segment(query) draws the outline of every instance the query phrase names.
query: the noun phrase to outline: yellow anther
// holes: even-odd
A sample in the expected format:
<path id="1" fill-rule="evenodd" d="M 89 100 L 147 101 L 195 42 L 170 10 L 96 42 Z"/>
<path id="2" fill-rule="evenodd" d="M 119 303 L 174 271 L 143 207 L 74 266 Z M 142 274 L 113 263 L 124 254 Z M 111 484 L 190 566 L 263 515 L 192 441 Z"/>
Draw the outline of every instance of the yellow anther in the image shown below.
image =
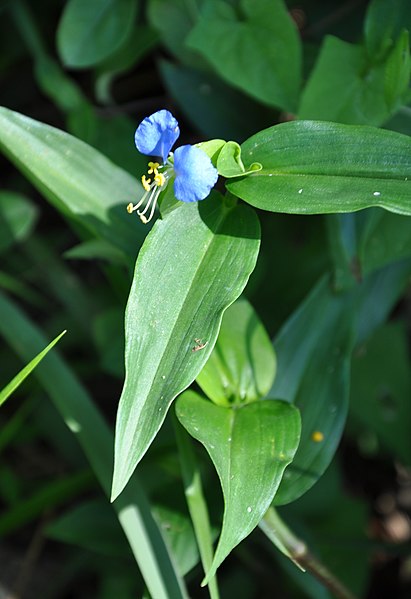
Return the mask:
<path id="1" fill-rule="evenodd" d="M 324 434 L 322 432 L 318 431 L 314 431 L 311 436 L 312 441 L 317 442 L 322 442 L 324 438 Z"/>
<path id="2" fill-rule="evenodd" d="M 155 182 L 158 187 L 162 187 L 165 184 L 166 180 L 165 176 L 161 173 L 156 173 L 154 180 Z"/>
<path id="3" fill-rule="evenodd" d="M 145 190 L 148 191 L 150 190 L 151 179 L 147 179 L 146 176 L 147 175 L 143 175 L 141 180 L 142 182 L 142 184 Z"/>
<path id="4" fill-rule="evenodd" d="M 130 215 L 133 211 L 134 207 L 132 203 L 129 203 L 127 206 L 127 211 Z"/>
<path id="5" fill-rule="evenodd" d="M 149 162 L 148 165 L 149 167 L 148 174 L 152 174 L 153 172 L 156 176 L 158 174 L 157 171 L 157 170 L 160 165 L 159 163 L 155 162 Z"/>

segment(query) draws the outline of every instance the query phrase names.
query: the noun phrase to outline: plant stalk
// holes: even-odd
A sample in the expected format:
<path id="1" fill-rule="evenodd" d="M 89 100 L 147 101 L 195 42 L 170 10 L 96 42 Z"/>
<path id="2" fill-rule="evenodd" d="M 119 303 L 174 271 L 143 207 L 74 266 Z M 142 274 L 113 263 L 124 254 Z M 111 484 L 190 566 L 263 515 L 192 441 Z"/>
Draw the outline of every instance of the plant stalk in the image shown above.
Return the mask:
<path id="1" fill-rule="evenodd" d="M 342 582 L 333 575 L 324 564 L 317 559 L 309 550 L 306 544 L 292 532 L 280 517 L 277 511 L 272 507 L 270 507 L 259 526 L 272 542 L 301 569 L 309 572 L 318 580 L 338 599 L 358 599 L 345 586 Z"/>

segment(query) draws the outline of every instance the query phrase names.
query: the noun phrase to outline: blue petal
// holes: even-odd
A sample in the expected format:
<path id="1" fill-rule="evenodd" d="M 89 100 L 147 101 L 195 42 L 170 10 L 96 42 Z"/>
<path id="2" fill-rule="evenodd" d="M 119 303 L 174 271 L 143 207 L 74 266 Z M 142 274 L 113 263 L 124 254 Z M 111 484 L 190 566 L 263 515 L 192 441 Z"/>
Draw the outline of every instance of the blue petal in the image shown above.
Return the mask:
<path id="1" fill-rule="evenodd" d="M 175 178 L 174 187 L 175 197 L 179 200 L 185 202 L 192 202 L 201 200 L 205 198 L 209 195 L 210 191 L 217 181 L 218 177 L 218 172 L 205 152 L 195 146 L 185 145 L 176 149 L 174 153 L 174 162 Z"/>
<path id="2" fill-rule="evenodd" d="M 164 164 L 172 147 L 179 136 L 180 132 L 177 120 L 173 116 L 168 110 L 160 110 L 143 120 L 138 127 L 135 133 L 135 144 L 138 150 L 142 153 L 151 156 L 161 156 Z"/>

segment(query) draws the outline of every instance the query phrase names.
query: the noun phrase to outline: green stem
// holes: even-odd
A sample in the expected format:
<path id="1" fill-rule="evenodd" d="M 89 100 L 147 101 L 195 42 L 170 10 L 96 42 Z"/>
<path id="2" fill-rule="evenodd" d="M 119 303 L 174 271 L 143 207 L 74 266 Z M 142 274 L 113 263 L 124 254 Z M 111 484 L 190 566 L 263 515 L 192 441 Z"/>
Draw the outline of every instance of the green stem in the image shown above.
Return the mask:
<path id="1" fill-rule="evenodd" d="M 325 565 L 316 558 L 309 550 L 304 542 L 300 539 L 291 531 L 280 517 L 274 508 L 270 507 L 259 526 L 272 542 L 299 567 L 304 571 L 308 571 L 316 578 L 339 599 L 356 599 L 356 597 L 327 569 Z"/>
<path id="2" fill-rule="evenodd" d="M 213 560 L 213 547 L 211 530 L 208 512 L 201 481 L 201 477 L 198 465 L 193 449 L 190 436 L 187 434 L 174 415 L 174 425 L 180 459 L 186 499 L 194 529 L 200 553 L 202 563 L 205 574 L 209 571 Z M 219 599 L 219 593 L 216 575 L 208 582 L 208 587 L 211 599 Z"/>

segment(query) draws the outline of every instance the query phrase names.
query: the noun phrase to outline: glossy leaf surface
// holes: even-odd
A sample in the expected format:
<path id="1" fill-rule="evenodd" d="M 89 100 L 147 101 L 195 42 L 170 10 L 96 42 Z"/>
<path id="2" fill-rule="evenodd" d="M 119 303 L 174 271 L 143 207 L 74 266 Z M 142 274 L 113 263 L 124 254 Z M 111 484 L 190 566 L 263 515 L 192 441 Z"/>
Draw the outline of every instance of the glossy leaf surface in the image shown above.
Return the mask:
<path id="1" fill-rule="evenodd" d="M 216 340 L 223 312 L 241 293 L 255 265 L 259 247 L 259 224 L 255 213 L 248 207 L 225 200 L 216 192 L 203 202 L 182 205 L 168 213 L 163 220 L 158 220 L 139 254 L 126 312 L 126 378 L 117 415 L 113 498 L 120 493 L 161 426 L 172 400 L 191 383 L 201 370 L 210 354 Z"/>
<path id="2" fill-rule="evenodd" d="M 237 409 L 218 406 L 202 398 L 194 392 L 188 391 L 177 400 L 176 412 L 180 421 L 190 434 L 205 446 L 219 475 L 224 497 L 225 507 L 222 531 L 211 568 L 207 575 L 207 580 L 214 575 L 215 571 L 232 549 L 256 527 L 272 502 L 286 467 L 292 460 L 299 442 L 301 424 L 298 409 L 285 402 L 269 400 L 257 401 Z"/>
<path id="3" fill-rule="evenodd" d="M 270 389 L 274 379 L 276 364 L 275 356 L 270 339 L 257 315 L 250 304 L 245 299 L 241 299 L 228 308 L 224 315 L 217 342 L 207 362 L 196 380 L 206 395 L 216 403 L 222 405 L 245 402 L 254 401 L 266 395 Z"/>
<path id="4" fill-rule="evenodd" d="M 407 136 L 392 132 L 364 126 L 355 126 L 313 121 L 296 121 L 278 125 L 260 132 L 249 139 L 242 145 L 242 157 L 245 165 L 256 161 L 262 164 L 262 170 L 241 178 L 227 182 L 227 187 L 232 193 L 259 208 L 269 211 L 307 214 L 354 211 L 373 206 L 380 206 L 397 213 L 411 214 L 411 139 Z"/>

